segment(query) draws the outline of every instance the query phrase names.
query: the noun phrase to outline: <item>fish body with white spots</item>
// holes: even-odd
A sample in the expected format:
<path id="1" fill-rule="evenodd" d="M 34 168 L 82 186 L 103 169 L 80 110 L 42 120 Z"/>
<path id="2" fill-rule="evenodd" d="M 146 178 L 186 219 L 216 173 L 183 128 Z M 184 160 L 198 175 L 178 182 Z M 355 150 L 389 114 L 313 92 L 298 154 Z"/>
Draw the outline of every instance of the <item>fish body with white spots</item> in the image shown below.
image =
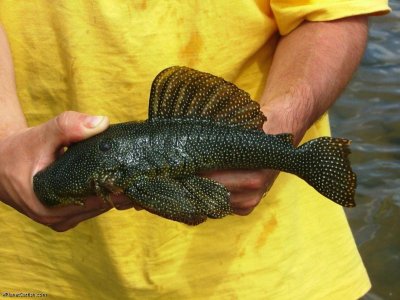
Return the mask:
<path id="1" fill-rule="evenodd" d="M 274 169 L 294 174 L 303 179 L 326 197 L 341 205 L 349 207 L 355 206 L 354 199 L 356 180 L 348 159 L 349 143 L 346 139 L 323 137 L 312 140 L 296 148 L 291 134 L 269 135 L 260 130 L 265 119 L 256 102 L 252 101 L 247 93 L 219 77 L 184 67 L 171 67 L 161 72 L 152 83 L 149 107 L 149 119 L 141 122 L 131 122 L 111 125 L 106 131 L 84 141 L 74 144 L 55 162 L 35 175 L 33 180 L 35 193 L 42 202 L 49 206 L 83 202 L 87 196 L 97 195 L 109 200 L 110 195 L 123 193 L 134 202 L 150 212 L 169 219 L 193 225 L 203 222 L 208 218 L 221 218 L 232 213 L 228 189 L 213 180 L 197 175 L 203 171 L 234 169 Z"/>

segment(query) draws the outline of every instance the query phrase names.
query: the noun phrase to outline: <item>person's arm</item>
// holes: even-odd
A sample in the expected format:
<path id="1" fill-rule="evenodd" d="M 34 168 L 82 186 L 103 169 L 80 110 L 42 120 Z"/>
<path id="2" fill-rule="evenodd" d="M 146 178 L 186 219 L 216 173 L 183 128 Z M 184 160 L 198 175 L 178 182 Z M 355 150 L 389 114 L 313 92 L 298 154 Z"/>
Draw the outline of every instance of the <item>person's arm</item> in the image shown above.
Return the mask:
<path id="1" fill-rule="evenodd" d="M 286 36 L 281 37 L 277 47 L 261 101 L 261 109 L 267 118 L 262 129 L 269 134 L 294 133 L 296 145 L 300 142 L 307 129 L 325 113 L 341 93 L 359 64 L 365 48 L 367 37 L 367 17 L 361 16 L 348 18 L 327 22 L 305 22 L 296 29 Z M 230 171 L 213 172 L 206 175 L 224 184 L 231 192 L 231 202 L 235 213 L 241 215 L 248 215 L 256 206 L 265 192 L 271 186 L 277 173 L 270 170 L 262 170 L 260 171 Z"/>
<path id="2" fill-rule="evenodd" d="M 0 23 L 0 108 L 1 106 L 0 115 L 0 139 L 4 136 L 28 127 L 25 118 L 18 100 L 16 89 L 13 64 L 12 63 L 11 54 L 8 45 L 7 39 L 3 28 Z"/>
<path id="3" fill-rule="evenodd" d="M 260 102 L 261 109 L 268 119 L 263 129 L 269 133 L 276 133 L 289 132 L 294 133 L 296 143 L 299 143 L 305 132 L 310 126 L 322 116 L 335 101 L 348 83 L 359 64 L 365 48 L 367 39 L 367 17 L 362 16 L 348 18 L 327 22 L 305 22 L 291 33 L 281 38 L 277 47 L 264 92 Z"/>
<path id="4" fill-rule="evenodd" d="M 46 225 L 57 231 L 62 231 L 72 228 L 82 221 L 100 214 L 111 208 L 100 199 L 95 197 L 88 199 L 84 206 L 69 205 L 64 207 L 50 208 L 43 206 L 35 196 L 32 187 L 32 178 L 35 173 L 49 164 L 56 158 L 62 148 L 72 143 L 92 136 L 102 131 L 108 127 L 108 119 L 104 117 L 99 118 L 75 112 L 66 112 L 39 126 L 28 128 L 26 121 L 19 102 L 16 90 L 13 66 L 9 46 L 4 29 L 0 26 L 0 200 L 39 223 Z M 129 200 L 121 198 L 114 198 L 114 203 L 122 208 L 133 207 Z"/>

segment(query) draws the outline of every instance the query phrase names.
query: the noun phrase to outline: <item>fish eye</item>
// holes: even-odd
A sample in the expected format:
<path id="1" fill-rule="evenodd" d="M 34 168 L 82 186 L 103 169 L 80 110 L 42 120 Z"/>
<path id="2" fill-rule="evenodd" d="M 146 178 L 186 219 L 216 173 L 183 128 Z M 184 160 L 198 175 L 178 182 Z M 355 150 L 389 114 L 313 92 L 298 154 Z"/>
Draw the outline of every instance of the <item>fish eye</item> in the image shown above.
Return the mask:
<path id="1" fill-rule="evenodd" d="M 111 148 L 112 150 L 112 144 L 110 140 L 104 140 L 100 142 L 99 146 L 99 150 L 103 152 L 106 152 L 110 150 Z"/>

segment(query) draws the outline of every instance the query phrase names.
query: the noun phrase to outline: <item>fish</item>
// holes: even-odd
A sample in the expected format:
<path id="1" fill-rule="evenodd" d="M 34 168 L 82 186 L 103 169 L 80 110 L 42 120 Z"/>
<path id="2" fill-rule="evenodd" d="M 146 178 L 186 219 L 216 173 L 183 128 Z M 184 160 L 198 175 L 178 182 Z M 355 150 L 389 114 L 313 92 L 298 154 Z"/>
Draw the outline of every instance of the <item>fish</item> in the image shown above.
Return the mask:
<path id="1" fill-rule="evenodd" d="M 72 145 L 54 162 L 33 176 L 33 189 L 38 199 L 48 207 L 72 204 L 83 204 L 87 196 L 96 195 L 109 202 L 112 194 L 123 194 L 133 202 L 149 212 L 167 219 L 190 225 L 197 225 L 209 219 L 219 219 L 233 213 L 230 201 L 230 194 L 226 187 L 216 181 L 199 175 L 204 171 L 238 169 L 271 169 L 294 174 L 305 181 L 325 197 L 344 207 L 355 207 L 356 174 L 352 171 L 349 159 L 351 140 L 326 136 L 315 138 L 295 148 L 291 132 L 274 135 L 262 132 L 262 126 L 266 119 L 257 102 L 253 101 L 248 93 L 220 77 L 183 66 L 174 66 L 161 71 L 155 78 L 150 89 L 148 120 L 111 124 L 104 132 Z"/>

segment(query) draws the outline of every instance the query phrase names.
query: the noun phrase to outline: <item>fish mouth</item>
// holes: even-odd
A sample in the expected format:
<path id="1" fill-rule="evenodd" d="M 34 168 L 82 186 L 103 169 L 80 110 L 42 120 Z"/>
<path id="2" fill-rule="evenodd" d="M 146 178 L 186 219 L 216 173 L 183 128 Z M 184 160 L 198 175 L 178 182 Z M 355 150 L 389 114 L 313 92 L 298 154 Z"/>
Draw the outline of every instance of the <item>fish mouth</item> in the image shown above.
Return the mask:
<path id="1" fill-rule="evenodd" d="M 122 193 L 124 189 L 116 184 L 117 179 L 116 172 L 103 172 L 105 173 L 100 173 L 96 174 L 89 180 L 89 184 L 91 188 L 95 193 L 98 196 L 102 197 L 103 199 L 111 194 L 117 195 Z"/>
<path id="2" fill-rule="evenodd" d="M 116 207 L 110 195 L 117 195 L 122 194 L 123 188 L 119 187 L 116 183 L 116 177 L 114 171 L 113 173 L 97 174 L 89 180 L 89 185 L 91 190 L 106 203 L 107 203 L 112 207 Z"/>

